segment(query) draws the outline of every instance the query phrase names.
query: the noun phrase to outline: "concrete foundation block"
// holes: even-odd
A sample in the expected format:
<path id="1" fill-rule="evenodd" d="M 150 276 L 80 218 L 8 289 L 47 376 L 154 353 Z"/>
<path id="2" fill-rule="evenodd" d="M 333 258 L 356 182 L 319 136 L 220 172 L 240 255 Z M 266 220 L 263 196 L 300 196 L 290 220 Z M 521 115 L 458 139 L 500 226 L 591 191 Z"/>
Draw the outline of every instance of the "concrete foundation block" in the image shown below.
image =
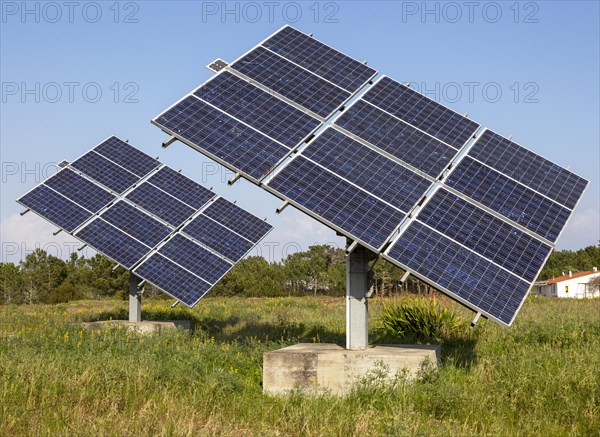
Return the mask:
<path id="1" fill-rule="evenodd" d="M 191 326 L 190 320 L 155 321 L 132 322 L 123 320 L 112 320 L 110 321 L 102 321 L 82 323 L 82 327 L 89 330 L 110 329 L 121 326 L 129 330 L 142 334 L 160 333 L 164 330 L 171 330 L 180 329 L 189 330 Z"/>
<path id="2" fill-rule="evenodd" d="M 440 357 L 441 349 L 439 345 L 374 345 L 362 350 L 348 350 L 334 344 L 312 344 L 304 343 L 265 353 L 263 357 L 263 392 L 276 395 L 284 394 L 298 387 L 312 393 L 330 392 L 339 396 L 349 392 L 358 379 L 374 371 L 381 369 L 383 365 L 388 372 L 386 377 L 391 380 L 400 372 L 407 371 L 408 379 L 414 379 L 421 368 L 426 362 L 431 367 L 437 367 Z"/>

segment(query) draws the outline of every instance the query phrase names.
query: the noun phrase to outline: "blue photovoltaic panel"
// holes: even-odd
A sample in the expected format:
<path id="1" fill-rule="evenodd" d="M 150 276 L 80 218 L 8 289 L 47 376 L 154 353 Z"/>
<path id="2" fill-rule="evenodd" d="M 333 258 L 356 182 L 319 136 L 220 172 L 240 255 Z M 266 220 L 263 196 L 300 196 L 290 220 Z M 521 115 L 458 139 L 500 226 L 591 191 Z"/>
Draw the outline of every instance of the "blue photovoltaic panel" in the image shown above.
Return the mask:
<path id="1" fill-rule="evenodd" d="M 450 174 L 445 183 L 451 187 L 543 237 L 552 242 L 556 241 L 570 214 L 568 209 L 550 200 L 501 174 L 466 156 Z"/>
<path id="2" fill-rule="evenodd" d="M 521 303 L 529 291 L 529 284 L 422 224 L 414 221 L 392 247 L 388 253 L 389 257 L 426 278 L 433 283 L 446 289 L 505 324 L 510 325 Z"/>
<path id="3" fill-rule="evenodd" d="M 195 209 L 199 209 L 216 195 L 208 189 L 170 168 L 165 166 L 151 176 L 148 180 L 151 184 L 170 194 Z"/>
<path id="4" fill-rule="evenodd" d="M 403 166 L 341 133 L 331 128 L 327 128 L 323 133 L 312 142 L 307 148 L 303 150 L 302 155 L 325 167 L 334 173 L 358 185 L 381 199 L 386 201 L 407 213 L 431 185 L 428 180 Z"/>
<path id="5" fill-rule="evenodd" d="M 243 209 L 223 198 L 219 198 L 203 211 L 203 214 L 211 218 L 252 242 L 256 243 L 266 235 L 272 228 L 270 224 L 249 213 Z"/>
<path id="6" fill-rule="evenodd" d="M 322 117 L 327 118 L 351 97 L 350 93 L 305 70 L 262 47 L 258 47 L 233 64 L 231 67 L 249 78 L 258 82 L 305 108 Z"/>
<path id="7" fill-rule="evenodd" d="M 193 145 L 223 161 L 227 164 L 257 180 L 267 173 L 283 158 L 290 152 L 288 148 L 268 138 L 256 131 L 195 97 L 191 96 L 186 98 L 157 118 L 154 123 L 167 129 Z"/>
<path id="8" fill-rule="evenodd" d="M 458 149 L 462 147 L 473 135 L 478 128 L 478 124 L 423 95 L 387 77 L 384 77 L 364 94 L 363 99 L 420 129 L 440 140 Z"/>
<path id="9" fill-rule="evenodd" d="M 534 281 L 546 258 L 552 249 L 551 247 L 455 195 L 441 188 L 423 208 L 419 214 L 417 219 L 454 240 L 464 245 L 485 257 L 530 282 Z"/>
<path id="10" fill-rule="evenodd" d="M 132 173 L 119 166 L 93 151 L 90 151 L 71 164 L 72 167 L 78 170 L 112 190 L 120 194 L 136 183 L 140 178 Z"/>
<path id="11" fill-rule="evenodd" d="M 286 26 L 265 42 L 263 46 L 345 89 L 350 92 L 354 93 L 373 77 L 376 71 L 363 63 L 359 62 L 299 31 L 289 26 Z"/>
<path id="12" fill-rule="evenodd" d="M 60 171 L 43 183 L 50 187 L 75 203 L 93 213 L 97 212 L 108 204 L 116 199 L 114 195 L 92 182 L 67 168 Z"/>
<path id="13" fill-rule="evenodd" d="M 300 156 L 293 160 L 276 175 L 267 185 L 287 198 L 319 216 L 356 238 L 378 249 L 386 240 L 404 218 L 404 214 L 306 159 Z"/>
<path id="14" fill-rule="evenodd" d="M 57 226 L 69 232 L 71 232 L 92 216 L 92 214 L 54 191 L 45 185 L 40 185 L 17 200 L 26 207 L 34 211 Z"/>
<path id="15" fill-rule="evenodd" d="M 101 218 L 133 237 L 140 241 L 149 247 L 153 247 L 169 235 L 172 231 L 169 227 L 148 215 L 139 209 L 123 201 L 119 201 L 101 215 Z"/>
<path id="16" fill-rule="evenodd" d="M 159 249 L 159 253 L 203 279 L 210 284 L 215 284 L 226 272 L 232 268 L 232 265 L 224 259 L 203 248 L 191 240 L 179 234 L 177 234 Z"/>
<path id="17" fill-rule="evenodd" d="M 170 295 L 191 307 L 210 290 L 211 285 L 200 278 L 159 254 L 155 253 L 138 266 L 134 271 L 137 275 L 151 283 Z"/>
<path id="18" fill-rule="evenodd" d="M 477 140 L 467 154 L 480 161 L 537 191 L 566 206 L 570 209 L 573 209 L 583 192 L 587 184 L 586 180 L 540 156 L 487 129 Z"/>
<path id="19" fill-rule="evenodd" d="M 363 101 L 359 100 L 349 108 L 336 120 L 335 124 L 406 163 L 434 177 L 438 176 L 456 155 L 458 151 L 451 147 L 398 119 Z"/>
<path id="20" fill-rule="evenodd" d="M 180 225 L 196 211 L 194 209 L 161 190 L 146 182 L 137 187 L 126 196 L 126 198 L 175 227 Z"/>
<path id="21" fill-rule="evenodd" d="M 85 226 L 74 235 L 98 251 L 104 254 L 123 266 L 127 269 L 129 269 L 149 252 L 150 248 L 118 229 L 103 220 L 98 218 Z"/>
<path id="22" fill-rule="evenodd" d="M 160 165 L 159 161 L 151 157 L 125 142 L 113 136 L 107 140 L 93 149 L 93 150 L 121 166 L 140 177 L 144 176 Z"/>
<path id="23" fill-rule="evenodd" d="M 200 214 L 182 229 L 183 232 L 231 260 L 237 262 L 247 253 L 253 248 L 253 244 L 244 238 L 204 215 Z"/>
<path id="24" fill-rule="evenodd" d="M 320 122 L 306 113 L 296 108 L 238 77 L 228 72 L 223 72 L 197 90 L 194 95 L 215 106 L 236 118 L 250 125 L 266 135 L 292 148 L 298 145 L 315 129 L 319 126 Z"/>

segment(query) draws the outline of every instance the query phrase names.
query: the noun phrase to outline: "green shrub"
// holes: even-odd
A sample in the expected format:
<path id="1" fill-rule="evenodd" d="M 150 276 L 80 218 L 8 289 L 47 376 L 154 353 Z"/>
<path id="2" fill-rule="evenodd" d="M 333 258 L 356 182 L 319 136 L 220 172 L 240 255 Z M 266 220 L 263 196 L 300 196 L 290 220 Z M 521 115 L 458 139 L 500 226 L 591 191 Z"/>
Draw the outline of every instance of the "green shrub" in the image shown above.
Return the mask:
<path id="1" fill-rule="evenodd" d="M 379 318 L 380 323 L 383 329 L 387 334 L 400 337 L 407 336 L 413 336 L 419 339 L 438 339 L 450 337 L 458 330 L 461 325 L 461 319 L 451 311 L 442 307 L 436 299 L 420 298 L 415 298 L 405 299 L 398 303 L 384 305 Z"/>

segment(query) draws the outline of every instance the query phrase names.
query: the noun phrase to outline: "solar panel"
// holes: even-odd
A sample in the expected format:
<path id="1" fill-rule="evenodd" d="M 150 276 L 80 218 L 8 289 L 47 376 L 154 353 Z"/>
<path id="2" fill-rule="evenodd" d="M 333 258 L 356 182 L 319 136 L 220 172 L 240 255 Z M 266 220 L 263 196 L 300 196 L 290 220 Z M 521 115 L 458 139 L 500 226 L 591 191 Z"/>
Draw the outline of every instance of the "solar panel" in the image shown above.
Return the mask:
<path id="1" fill-rule="evenodd" d="M 245 238 L 253 243 L 257 243 L 261 239 L 272 229 L 271 225 L 246 211 L 238 206 L 222 198 L 218 198 L 207 208 L 202 213 Z"/>
<path id="2" fill-rule="evenodd" d="M 186 98 L 158 117 L 154 122 L 160 127 L 181 138 L 214 159 L 225 164 L 229 167 L 247 174 L 252 180 L 257 181 L 272 169 L 282 159 L 290 152 L 288 148 L 275 141 L 268 138 L 251 128 L 193 96 Z"/>
<path id="3" fill-rule="evenodd" d="M 427 97 L 388 77 L 384 77 L 364 94 L 363 99 L 370 103 L 424 131 L 436 138 L 458 149 L 462 147 L 473 135 L 478 128 L 478 124 Z"/>
<path id="4" fill-rule="evenodd" d="M 413 222 L 391 248 L 388 254 L 389 258 L 402 267 L 411 269 L 426 280 L 447 293 L 484 311 L 505 324 L 511 323 L 524 297 L 529 292 L 530 284 L 428 227 L 418 222 Z"/>
<path id="5" fill-rule="evenodd" d="M 117 262 L 127 269 L 129 269 L 133 266 L 147 254 L 150 248 L 100 218 L 98 218 L 85 226 L 74 235 L 85 243 Z"/>
<path id="6" fill-rule="evenodd" d="M 148 180 L 148 182 L 175 197 L 195 209 L 199 209 L 209 201 L 216 195 L 208 189 L 170 168 L 165 166 L 151 176 Z"/>
<path id="7" fill-rule="evenodd" d="M 379 248 L 383 244 L 405 216 L 402 212 L 369 194 L 350 183 L 299 155 L 285 167 L 268 183 L 269 187 L 330 225 L 347 233 L 375 249 Z"/>
<path id="8" fill-rule="evenodd" d="M 71 167 L 84 173 L 88 176 L 117 193 L 121 194 L 136 183 L 141 178 L 130 172 L 109 160 L 93 151 L 90 151 L 71 164 Z"/>
<path id="9" fill-rule="evenodd" d="M 324 118 L 328 117 L 340 107 L 351 97 L 350 93 L 306 70 L 262 47 L 258 47 L 231 65 L 233 69 L 254 80 L 303 107 Z"/>
<path id="10" fill-rule="evenodd" d="M 450 174 L 445 182 L 449 186 L 488 207 L 509 219 L 525 227 L 552 242 L 556 241 L 560 232 L 564 227 L 570 214 L 569 210 L 563 206 L 550 200 L 490 168 L 466 156 Z"/>
<path id="11" fill-rule="evenodd" d="M 262 133 L 292 148 L 302 142 L 320 123 L 317 119 L 277 98 L 263 90 L 228 72 L 222 72 L 197 90 L 194 95 L 258 130 Z"/>
<path id="12" fill-rule="evenodd" d="M 357 61 L 305 34 L 289 26 L 286 26 L 266 41 L 262 45 L 272 51 L 332 82 L 352 93 L 358 90 L 376 74 L 375 70 L 362 63 Z"/>
<path id="13" fill-rule="evenodd" d="M 101 218 L 116 227 L 143 243 L 149 247 L 154 247 L 169 235 L 173 231 L 168 227 L 137 208 L 124 201 L 119 201 L 101 215 Z"/>
<path id="14" fill-rule="evenodd" d="M 113 194 L 67 168 L 65 168 L 47 180 L 44 184 L 91 212 L 95 213 L 117 198 Z"/>
<path id="15" fill-rule="evenodd" d="M 168 294 L 179 300 L 190 307 L 195 305 L 210 289 L 211 285 L 192 273 L 157 253 L 155 253 L 133 270 L 135 274 L 153 284 Z"/>
<path id="16" fill-rule="evenodd" d="M 20 198 L 18 202 L 35 212 L 55 225 L 69 232 L 73 231 L 92 216 L 90 212 L 72 202 L 45 185 L 40 185 Z"/>
<path id="17" fill-rule="evenodd" d="M 160 162 L 128 144 L 116 137 L 112 136 L 92 150 L 107 158 L 129 171 L 140 177 L 144 176 L 159 166 Z"/>
<path id="18" fill-rule="evenodd" d="M 138 186 L 126 196 L 127 199 L 154 215 L 160 218 L 175 227 L 180 225 L 194 213 L 194 209 L 149 183 L 145 182 Z"/>
<path id="19" fill-rule="evenodd" d="M 424 172 L 433 177 L 437 177 L 457 154 L 457 150 L 406 123 L 359 99 L 341 115 L 334 123 L 340 127 L 406 163 Z"/>
<path id="20" fill-rule="evenodd" d="M 405 212 L 409 211 L 433 183 L 423 177 L 377 152 L 352 139 L 340 132 L 328 127 L 323 133 L 310 143 L 308 147 L 302 151 L 302 155 L 330 170 L 334 173 L 368 191 L 374 195 Z"/>
<path id="21" fill-rule="evenodd" d="M 469 156 L 520 182 L 534 190 L 552 199 L 568 208 L 573 209 L 587 185 L 587 181 L 569 171 L 501 136 L 487 129 L 480 136 L 469 151 Z"/>
<path id="22" fill-rule="evenodd" d="M 234 262 L 238 261 L 252 249 L 253 243 L 244 238 L 212 219 L 202 214 L 200 214 L 184 227 L 181 231 L 188 235 Z"/>
<path id="23" fill-rule="evenodd" d="M 534 281 L 551 250 L 551 246 L 542 242 L 500 219 L 488 213 L 469 202 L 443 189 L 439 189 L 418 215 L 418 220 L 463 245 L 530 282 Z"/>
<path id="24" fill-rule="evenodd" d="M 193 273 L 210 284 L 214 284 L 228 271 L 232 268 L 232 264 L 228 262 L 224 259 L 207 250 L 180 234 L 176 234 L 165 245 L 160 248 L 159 253 Z"/>

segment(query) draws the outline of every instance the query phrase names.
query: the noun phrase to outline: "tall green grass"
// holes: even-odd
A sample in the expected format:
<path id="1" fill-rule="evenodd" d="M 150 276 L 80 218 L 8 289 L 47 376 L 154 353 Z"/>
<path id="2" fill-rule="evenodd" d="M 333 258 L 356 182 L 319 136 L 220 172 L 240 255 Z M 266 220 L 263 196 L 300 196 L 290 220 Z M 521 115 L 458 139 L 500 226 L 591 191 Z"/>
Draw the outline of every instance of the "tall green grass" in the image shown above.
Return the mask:
<path id="1" fill-rule="evenodd" d="M 600 435 L 600 300 L 582 301 L 535 298 L 526 303 L 513 328 L 507 329 L 482 320 L 474 330 L 464 329 L 461 335 L 442 340 L 442 361 L 438 371 L 426 371 L 413 383 L 399 377 L 393 384 L 383 384 L 377 376 L 366 378 L 344 399 L 328 396 L 308 397 L 299 391 L 281 398 L 262 395 L 262 353 L 298 342 L 344 342 L 344 300 L 331 298 L 279 298 L 269 299 L 207 298 L 193 310 L 179 308 L 172 310 L 165 301 L 144 302 L 145 319 L 187 318 L 193 322 L 193 332 L 173 332 L 144 337 L 119 329 L 104 331 L 84 331 L 78 322 L 125 317 L 127 309 L 122 301 L 86 302 L 48 306 L 0 306 L 0 436 L 42 435 L 229 435 L 233 436 L 402 435 Z M 371 341 L 406 343 L 407 337 L 391 337 L 372 323 Z M 377 299 L 370 304 L 373 321 L 378 317 L 385 302 Z M 467 321 L 471 315 L 457 305 L 447 303 Z"/>

